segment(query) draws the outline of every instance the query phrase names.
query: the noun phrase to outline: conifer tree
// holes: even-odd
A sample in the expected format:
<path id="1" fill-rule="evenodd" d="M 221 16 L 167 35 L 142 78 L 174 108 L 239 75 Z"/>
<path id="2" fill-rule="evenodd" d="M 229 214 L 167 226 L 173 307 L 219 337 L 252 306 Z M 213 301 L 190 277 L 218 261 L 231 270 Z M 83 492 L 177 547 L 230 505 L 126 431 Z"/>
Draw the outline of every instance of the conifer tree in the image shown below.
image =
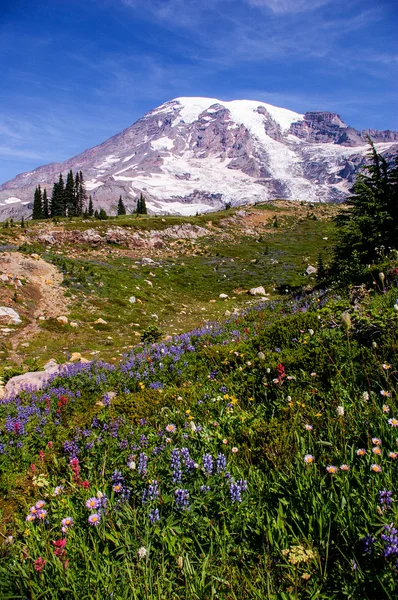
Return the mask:
<path id="1" fill-rule="evenodd" d="M 88 216 L 91 217 L 94 215 L 94 210 L 93 203 L 91 195 L 90 195 L 89 199 L 88 212 Z"/>
<path id="2" fill-rule="evenodd" d="M 137 201 L 136 213 L 139 214 L 147 214 L 147 211 L 145 199 L 142 193 L 141 192 L 140 197 Z"/>
<path id="3" fill-rule="evenodd" d="M 44 219 L 48 219 L 50 215 L 49 210 L 49 205 L 46 187 L 43 191 L 42 204 L 42 209 L 43 217 Z"/>
<path id="4" fill-rule="evenodd" d="M 368 138 L 370 146 L 369 164 L 365 166 L 357 178 L 352 189 L 352 196 L 346 201 L 350 209 L 341 211 L 335 219 L 339 229 L 339 238 L 334 250 L 333 272 L 340 278 L 351 279 L 364 265 L 378 261 L 381 244 L 386 247 L 386 251 L 397 246 L 397 237 L 398 226 L 397 222 L 398 206 L 397 189 L 398 167 L 389 167 L 385 158 L 378 153 L 372 141 Z"/>
<path id="5" fill-rule="evenodd" d="M 42 194 L 41 190 L 40 185 L 35 189 L 33 207 L 32 219 L 36 220 L 41 219 L 43 218 L 42 201 Z"/>
<path id="6" fill-rule="evenodd" d="M 64 186 L 64 181 L 61 172 L 57 183 L 56 181 L 53 186 L 51 201 L 51 207 L 50 211 L 51 213 L 51 217 L 61 216 L 65 216 L 65 209 Z"/>
<path id="7" fill-rule="evenodd" d="M 82 171 L 80 171 L 79 174 L 79 182 L 78 203 L 78 215 L 82 215 L 84 210 L 85 210 L 87 202 L 87 194 L 85 185 Z"/>
<path id="8" fill-rule="evenodd" d="M 21 229 L 25 228 L 25 223 L 24 218 L 22 215 L 21 222 Z"/>
<path id="9" fill-rule="evenodd" d="M 64 195 L 65 215 L 70 216 L 76 216 L 76 203 L 75 188 L 75 184 L 72 170 L 70 170 L 67 175 L 66 185 L 65 186 Z"/>
<path id="10" fill-rule="evenodd" d="M 117 215 L 126 215 L 126 209 L 122 199 L 121 195 L 120 195 L 118 203 L 117 211 Z"/>

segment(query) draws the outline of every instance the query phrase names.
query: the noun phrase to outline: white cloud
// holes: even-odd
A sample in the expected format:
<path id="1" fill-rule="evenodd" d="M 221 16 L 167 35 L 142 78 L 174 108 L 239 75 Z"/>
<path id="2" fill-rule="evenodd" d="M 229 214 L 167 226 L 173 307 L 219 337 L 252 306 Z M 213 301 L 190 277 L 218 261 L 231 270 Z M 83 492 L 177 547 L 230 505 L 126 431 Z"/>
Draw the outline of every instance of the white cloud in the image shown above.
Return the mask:
<path id="1" fill-rule="evenodd" d="M 253 6 L 265 7 L 271 10 L 276 14 L 281 14 L 296 13 L 315 10 L 331 2 L 331 0 L 248 0 L 248 3 Z"/>

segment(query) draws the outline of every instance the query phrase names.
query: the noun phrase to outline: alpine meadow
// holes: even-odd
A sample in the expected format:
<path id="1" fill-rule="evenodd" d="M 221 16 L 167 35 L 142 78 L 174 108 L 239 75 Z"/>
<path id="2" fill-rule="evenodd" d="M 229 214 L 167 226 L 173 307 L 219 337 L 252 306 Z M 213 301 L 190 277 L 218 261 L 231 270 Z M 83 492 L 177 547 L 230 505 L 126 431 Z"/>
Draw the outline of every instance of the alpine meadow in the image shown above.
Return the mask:
<path id="1" fill-rule="evenodd" d="M 250 0 L 126 0 L 21 2 L 6 3 L 0 21 L 2 88 L 0 102 L 0 600 L 397 600 L 398 594 L 398 238 L 397 6 L 386 0 Z"/>

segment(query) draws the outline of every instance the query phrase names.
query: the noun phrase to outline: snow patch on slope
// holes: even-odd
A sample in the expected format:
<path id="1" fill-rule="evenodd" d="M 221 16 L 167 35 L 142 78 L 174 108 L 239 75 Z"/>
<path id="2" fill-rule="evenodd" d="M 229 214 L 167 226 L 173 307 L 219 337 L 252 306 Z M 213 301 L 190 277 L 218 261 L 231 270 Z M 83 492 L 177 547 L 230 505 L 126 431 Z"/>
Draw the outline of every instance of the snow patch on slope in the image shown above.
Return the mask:
<path id="1" fill-rule="evenodd" d="M 167 137 L 162 137 L 151 141 L 151 145 L 154 150 L 170 150 L 172 149 L 174 145 L 174 141 Z"/>
<path id="2" fill-rule="evenodd" d="M 281 108 L 262 102 L 247 100 L 222 101 L 215 98 L 187 97 L 181 97 L 176 99 L 171 103 L 177 103 L 182 107 L 174 121 L 173 126 L 178 124 L 182 120 L 186 123 L 191 123 L 197 120 L 200 114 L 208 109 L 214 104 L 218 104 L 230 111 L 232 119 L 238 124 L 246 125 L 253 122 L 253 113 L 257 113 L 261 120 L 261 124 L 263 125 L 265 117 L 257 112 L 258 107 L 263 107 L 270 115 L 273 120 L 281 127 L 282 131 L 287 131 L 290 127 L 292 123 L 304 120 L 304 115 L 295 112 L 287 109 Z M 166 103 L 163 107 L 170 110 Z M 214 111 L 211 108 L 210 113 Z"/>

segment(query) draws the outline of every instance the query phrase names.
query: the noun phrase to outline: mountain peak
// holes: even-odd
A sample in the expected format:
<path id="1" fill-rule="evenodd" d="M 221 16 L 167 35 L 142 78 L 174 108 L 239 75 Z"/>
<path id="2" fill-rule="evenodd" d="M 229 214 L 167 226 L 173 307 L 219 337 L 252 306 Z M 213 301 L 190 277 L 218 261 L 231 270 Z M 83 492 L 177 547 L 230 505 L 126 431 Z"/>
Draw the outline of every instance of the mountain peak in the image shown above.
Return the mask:
<path id="1" fill-rule="evenodd" d="M 147 208 L 151 213 L 193 214 L 222 208 L 227 202 L 236 205 L 267 201 L 278 198 L 307 201 L 343 201 L 348 194 L 359 168 L 366 160 L 368 149 L 366 133 L 347 126 L 337 113 L 322 111 L 302 114 L 255 100 L 225 100 L 201 97 L 177 97 L 150 111 L 130 127 L 99 145 L 62 163 L 54 163 L 20 175 L 0 187 L 0 218 L 27 216 L 30 212 L 35 187 L 40 184 L 51 195 L 52 186 L 61 171 L 65 176 L 70 169 L 83 172 L 88 192 L 93 196 L 94 204 L 114 213 L 120 195 L 129 211 L 134 211 L 138 195 L 145 194 Z M 371 131 L 378 150 L 388 156 L 398 145 L 398 133 Z"/>

